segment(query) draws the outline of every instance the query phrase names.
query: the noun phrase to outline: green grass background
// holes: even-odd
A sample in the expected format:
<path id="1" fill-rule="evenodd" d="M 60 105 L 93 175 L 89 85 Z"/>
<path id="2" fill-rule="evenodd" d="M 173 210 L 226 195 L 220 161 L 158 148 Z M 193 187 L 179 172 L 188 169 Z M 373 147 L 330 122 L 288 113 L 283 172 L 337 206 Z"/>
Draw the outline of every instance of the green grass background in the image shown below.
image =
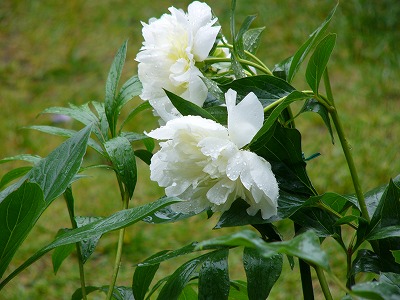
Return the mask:
<path id="1" fill-rule="evenodd" d="M 67 1 L 43 0 L 39 1 L 1 0 L 0 6 L 0 158 L 28 152 L 45 156 L 64 140 L 22 128 L 34 124 L 52 124 L 49 116 L 37 116 L 41 111 L 50 106 L 65 106 L 69 103 L 80 104 L 93 100 L 103 101 L 104 85 L 113 56 L 124 40 L 129 39 L 128 53 L 122 81 L 137 73 L 137 66 L 134 59 L 142 43 L 140 22 L 164 14 L 171 5 L 185 9 L 190 1 L 141 0 L 131 1 L 112 0 L 84 1 L 75 0 Z M 399 135 L 400 108 L 399 61 L 398 45 L 400 24 L 396 17 L 400 11 L 398 1 L 364 1 L 348 0 L 341 3 L 329 30 L 338 33 L 337 44 L 329 66 L 334 95 L 353 153 L 364 191 L 385 183 L 400 172 Z M 236 19 L 239 24 L 249 14 L 258 14 L 254 26 L 266 26 L 258 56 L 270 67 L 292 54 L 324 19 L 336 2 L 332 1 L 260 0 L 238 2 Z M 218 216 L 208 220 L 202 215 L 183 222 L 158 226 L 141 223 L 128 228 L 118 284 L 130 286 L 135 264 L 159 250 L 177 248 L 193 241 L 220 235 L 237 229 L 212 230 Z M 303 135 L 303 146 L 306 157 L 318 151 L 323 155 L 309 162 L 308 171 L 318 191 L 333 191 L 341 193 L 352 193 L 352 186 L 339 144 L 332 145 L 326 129 L 319 118 L 312 114 L 304 114 L 296 123 Z M 51 255 L 47 255 L 12 281 L 0 294 L 0 299 L 68 299 L 80 285 L 75 255 L 68 258 L 55 277 L 52 270 Z M 111 172 L 98 170 L 88 172 L 89 177 L 74 184 L 77 215 L 109 215 L 121 208 L 115 177 Z M 16 255 L 9 268 L 10 272 L 43 246 L 52 240 L 59 228 L 69 227 L 68 216 L 65 204 L 61 197 L 49 207 Z M 95 253 L 86 265 L 87 285 L 108 285 L 114 258 L 117 236 L 116 232 L 103 236 Z M 298 270 L 290 271 L 285 260 L 285 271 L 271 293 L 271 299 L 298 299 L 300 294 Z M 138 186 L 131 206 L 150 202 L 162 195 L 162 190 L 149 180 L 149 173 L 145 164 L 140 164 Z M 225 35 L 229 36 L 229 0 L 208 1 L 222 24 Z M 330 255 L 334 270 L 340 278 L 344 278 L 343 265 L 344 257 L 333 241 L 327 240 L 323 245 Z M 140 132 L 154 128 L 158 123 L 149 112 L 130 122 L 127 129 Z M 239 250 L 234 252 L 230 260 L 231 275 L 233 279 L 244 279 Z M 171 273 L 184 259 L 162 264 L 157 278 Z M 293 84 L 299 89 L 307 89 L 303 75 L 306 68 L 302 68 Z M 86 164 L 101 162 L 99 158 L 92 150 L 86 156 Z M 20 164 L 0 164 L 0 176 Z M 289 226 L 284 222 L 279 226 L 290 236 Z M 82 128 L 79 123 L 64 125 L 76 129 Z M 341 294 L 331 280 L 335 297 Z M 103 298 L 101 294 L 93 294 L 91 299 Z M 135 99 L 129 107 L 137 105 L 141 100 Z M 317 297 L 321 297 L 316 283 Z"/>

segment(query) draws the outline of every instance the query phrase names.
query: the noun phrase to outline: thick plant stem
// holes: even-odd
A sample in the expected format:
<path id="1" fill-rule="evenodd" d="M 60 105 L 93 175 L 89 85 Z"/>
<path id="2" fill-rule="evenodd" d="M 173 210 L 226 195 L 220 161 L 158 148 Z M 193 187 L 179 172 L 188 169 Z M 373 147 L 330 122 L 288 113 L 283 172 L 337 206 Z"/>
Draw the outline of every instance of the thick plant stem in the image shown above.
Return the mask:
<path id="1" fill-rule="evenodd" d="M 370 219 L 365 200 L 364 194 L 363 194 L 356 167 L 355 166 L 352 154 L 351 153 L 351 148 L 345 136 L 343 128 L 341 123 L 336 109 L 331 109 L 330 113 L 338 135 L 349 169 L 356 194 L 362 215 L 363 218 L 370 222 Z M 330 104 L 335 107 L 329 79 L 328 70 L 326 69 L 324 73 L 324 81 L 328 99 L 331 103 Z"/>
<path id="2" fill-rule="evenodd" d="M 312 300 L 314 299 L 314 294 L 311 275 L 311 270 L 310 265 L 301 259 L 299 259 L 299 264 L 301 280 L 302 287 L 303 293 L 303 299 Z M 301 226 L 295 223 L 294 224 L 296 234 L 301 228 Z"/>
<path id="3" fill-rule="evenodd" d="M 323 271 L 319 266 L 315 266 L 315 270 L 319 281 L 324 295 L 326 300 L 333 300 L 325 275 Z"/>
<path id="4" fill-rule="evenodd" d="M 82 295 L 82 299 L 85 300 L 87 299 L 86 285 L 85 281 L 85 277 L 83 263 L 83 258 L 81 249 L 80 244 L 78 241 L 76 244 L 76 251 L 77 255 L 80 280 Z M 72 193 L 70 189 L 67 189 L 64 195 L 68 210 L 71 223 L 73 229 L 77 229 L 77 224 L 74 216 L 73 199 Z"/>
<path id="5" fill-rule="evenodd" d="M 117 249 L 114 266 L 114 268 L 110 284 L 108 290 L 106 299 L 108 300 L 112 299 L 113 292 L 116 282 L 121 262 L 123 245 L 124 238 L 125 232 L 125 227 L 119 230 L 119 235 Z M 123 193 L 123 209 L 127 209 L 129 204 L 129 197 L 126 191 L 124 192 Z"/>

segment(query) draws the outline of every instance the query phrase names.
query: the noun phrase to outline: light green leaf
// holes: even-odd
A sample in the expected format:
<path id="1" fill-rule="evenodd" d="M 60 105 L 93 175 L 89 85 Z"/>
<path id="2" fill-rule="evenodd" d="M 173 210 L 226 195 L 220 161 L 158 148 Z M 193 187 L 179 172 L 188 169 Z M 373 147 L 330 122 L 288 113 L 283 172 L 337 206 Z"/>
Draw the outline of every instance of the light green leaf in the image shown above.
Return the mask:
<path id="1" fill-rule="evenodd" d="M 115 213 L 110 216 L 76 229 L 71 230 L 60 236 L 51 243 L 41 249 L 10 274 L 9 276 L 0 283 L 0 290 L 13 278 L 30 265 L 39 259 L 45 254 L 51 250 L 57 247 L 89 239 L 105 233 L 123 228 L 131 225 L 139 221 L 163 207 L 180 201 L 182 200 L 172 197 L 167 198 L 162 198 L 154 202 L 137 207 L 129 209 L 122 210 Z"/>
<path id="2" fill-rule="evenodd" d="M 17 190 L 9 194 L 0 205 L 0 226 L 1 230 L 0 239 L 0 278 L 1 278 L 15 253 L 37 221 L 44 209 L 46 205 L 43 197 L 43 193 L 38 184 L 34 183 L 24 182 Z"/>
<path id="3" fill-rule="evenodd" d="M 137 179 L 137 172 L 136 161 L 134 151 L 128 139 L 119 136 L 108 141 L 104 144 L 104 146 L 113 165 L 113 168 L 124 184 L 128 192 L 129 198 L 132 198 L 134 190 L 136 185 Z"/>
<path id="4" fill-rule="evenodd" d="M 118 104 L 115 103 L 118 85 L 121 75 L 122 71 L 125 61 L 127 49 L 127 40 L 122 45 L 117 52 L 115 56 L 107 77 L 105 95 L 105 110 L 107 118 L 111 132 L 111 136 L 114 137 L 115 135 L 116 120 L 115 116 L 118 115 L 116 111 L 118 108 Z"/>
<path id="5" fill-rule="evenodd" d="M 265 26 L 260 28 L 256 28 L 247 30 L 243 35 L 243 40 L 244 50 L 245 50 L 253 54 L 255 54 L 260 43 L 261 39 L 261 33 L 265 30 Z"/>
<path id="6" fill-rule="evenodd" d="M 319 43 L 310 59 L 306 70 L 306 74 L 305 74 L 307 82 L 316 95 L 318 94 L 319 86 L 322 76 L 325 71 L 326 67 L 335 45 L 336 39 L 336 34 L 329 34 Z"/>

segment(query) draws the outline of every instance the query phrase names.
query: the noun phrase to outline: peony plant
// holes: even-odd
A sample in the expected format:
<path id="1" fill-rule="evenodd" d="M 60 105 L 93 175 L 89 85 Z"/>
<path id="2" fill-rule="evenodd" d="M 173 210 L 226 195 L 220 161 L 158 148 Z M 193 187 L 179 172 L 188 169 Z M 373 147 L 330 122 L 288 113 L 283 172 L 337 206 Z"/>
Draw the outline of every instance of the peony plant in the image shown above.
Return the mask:
<path id="1" fill-rule="evenodd" d="M 75 245 L 81 281 L 71 299 L 88 299 L 90 293 L 97 290 L 105 293 L 108 299 L 266 299 L 282 274 L 284 256 L 293 270 L 297 264 L 301 280 L 296 287 L 304 299 L 315 299 L 314 288 L 318 283 L 325 299 L 334 299 L 330 282 L 336 285 L 335 299 L 396 299 L 400 297 L 400 177 L 395 177 L 386 185 L 367 192 L 362 191 L 357 171 L 333 95 L 327 66 L 336 41 L 336 34 L 326 33 L 337 6 L 291 57 L 277 63 L 271 71 L 255 54 L 259 46 L 262 28 L 250 28 L 254 17 L 246 18 L 239 30 L 235 29 L 235 0 L 231 4 L 231 43 L 223 34 L 217 18 L 207 4 L 196 1 L 188 5 L 187 12 L 171 6 L 168 13 L 143 23 L 143 45 L 136 57 L 139 71 L 119 88 L 119 82 L 127 51 L 126 41 L 117 52 L 107 77 L 104 102 L 92 102 L 79 106 L 47 108 L 43 113 L 63 115 L 82 123 L 85 127 L 78 132 L 50 126 L 31 126 L 39 131 L 70 137 L 45 158 L 29 154 L 5 158 L 1 162 L 20 160 L 30 163 L 32 167 L 15 169 L 5 175 L 1 182 L 5 186 L 0 192 L 0 272 L 2 289 L 23 270 L 52 250 L 55 270 L 59 267 Z M 160 224 L 179 221 L 203 213 L 219 217 L 215 228 L 236 227 L 234 233 L 199 242 L 192 242 L 178 249 L 161 251 L 136 264 L 131 286 L 118 286 L 117 282 L 126 228 L 140 222 Z M 355 194 L 343 195 L 333 192 L 317 193 L 306 171 L 307 162 L 316 155 L 306 158 L 301 147 L 301 135 L 294 121 L 308 111 L 316 112 L 323 120 L 332 139 L 336 131 L 352 180 Z M 123 206 L 121 210 L 107 217 L 75 216 L 73 184 L 78 184 L 86 167 L 84 163 L 87 146 L 93 148 L 105 163 L 90 167 L 111 168 L 117 179 Z M 60 232 L 55 239 L 14 270 L 8 269 L 15 253 L 48 206 L 61 195 L 65 198 L 72 228 Z M 117 252 L 109 284 L 97 287 L 86 285 L 84 268 L 102 234 L 119 229 Z M 130 207 L 138 177 L 136 159 L 142 159 L 150 167 L 150 176 L 165 192 L 159 199 L 141 206 Z M 139 133 L 124 131 L 124 125 L 142 111 L 152 109 L 161 126 L 148 132 Z M 329 256 L 320 246 L 328 239 L 336 241 L 343 251 L 347 273 L 343 277 L 335 273 Z M 246 281 L 229 277 L 228 257 L 232 248 L 242 248 Z M 153 280 L 160 264 L 173 258 L 192 253 L 192 258 L 180 266 L 170 275 L 153 284 Z M 298 90 L 291 83 L 304 62 L 306 66 L 304 78 L 310 90 Z M 144 101 L 121 120 L 121 110 L 137 95 Z M 285 222 L 292 226 L 292 238 L 283 237 L 277 225 Z M 144 148 L 133 148 L 132 142 L 141 141 Z M 300 109 L 294 114 L 294 102 L 301 103 Z M 370 273 L 371 277 L 359 277 L 360 273 Z"/>

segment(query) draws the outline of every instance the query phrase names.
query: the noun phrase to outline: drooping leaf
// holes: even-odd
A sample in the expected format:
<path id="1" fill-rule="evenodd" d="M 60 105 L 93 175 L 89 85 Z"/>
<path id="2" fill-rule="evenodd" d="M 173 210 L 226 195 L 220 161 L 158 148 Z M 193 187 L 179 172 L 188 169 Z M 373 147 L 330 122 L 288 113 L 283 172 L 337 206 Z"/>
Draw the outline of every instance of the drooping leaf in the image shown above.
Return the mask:
<path id="1" fill-rule="evenodd" d="M 46 205 L 43 197 L 43 193 L 38 184 L 34 183 L 25 182 L 16 190 L 8 195 L 0 205 L 0 226 L 1 230 L 0 239 L 0 278 L 1 278 L 15 253 L 37 221 L 44 209 Z"/>
<path id="2" fill-rule="evenodd" d="M 115 56 L 107 77 L 105 93 L 105 111 L 111 132 L 111 136 L 113 137 L 115 136 L 116 120 L 115 116 L 119 114 L 117 111 L 119 107 L 119 103 L 116 102 L 117 90 L 122 71 L 125 61 L 127 49 L 127 40 L 122 45 L 117 52 Z"/>
<path id="3" fill-rule="evenodd" d="M 132 198 L 134 190 L 136 185 L 137 179 L 137 174 L 136 161 L 134 151 L 130 143 L 126 138 L 120 136 L 107 141 L 104 145 L 108 155 L 113 165 L 113 168 L 124 184 L 127 190 L 129 198 Z"/>
<path id="4" fill-rule="evenodd" d="M 141 149 L 139 149 L 134 151 L 135 156 L 139 158 L 148 165 L 150 165 L 153 154 L 147 150 Z"/>
<path id="5" fill-rule="evenodd" d="M 216 121 L 214 117 L 208 112 L 204 109 L 197 105 L 180 97 L 180 96 L 174 94 L 166 90 L 165 91 L 165 92 L 172 103 L 175 107 L 183 116 L 192 115 L 200 116 L 204 118 L 209 119 Z"/>
<path id="6" fill-rule="evenodd" d="M 278 279 L 282 271 L 283 259 L 281 254 L 277 254 L 272 256 L 268 258 L 263 257 L 256 249 L 248 248 L 244 248 L 243 257 L 243 263 L 246 274 L 247 280 L 248 298 L 250 300 L 267 299 L 270 292 L 275 283 Z"/>
<path id="7" fill-rule="evenodd" d="M 319 86 L 322 76 L 325 71 L 326 67 L 335 45 L 336 39 L 336 34 L 329 34 L 318 44 L 315 50 L 308 63 L 305 76 L 306 76 L 306 80 L 309 85 L 316 95 L 318 94 Z"/>
<path id="8" fill-rule="evenodd" d="M 277 253 L 280 253 L 298 257 L 304 260 L 317 265 L 328 271 L 329 267 L 327 256 L 325 252 L 321 250 L 319 240 L 316 234 L 310 230 L 296 236 L 290 240 L 281 242 L 267 243 L 262 240 L 254 231 L 244 230 L 232 234 L 200 242 L 198 244 L 195 249 L 200 250 L 220 246 L 242 246 L 257 249 L 262 256 L 266 258 L 273 256 Z"/>
<path id="9" fill-rule="evenodd" d="M 200 270 L 199 275 L 199 290 L 198 299 L 228 299 L 230 287 L 229 275 L 228 270 L 228 259 L 229 249 L 224 249 L 222 250 L 213 252 L 203 263 Z"/>
<path id="10" fill-rule="evenodd" d="M 337 8 L 338 4 L 336 5 L 329 14 L 322 24 L 311 34 L 307 40 L 297 51 L 294 55 L 286 59 L 280 63 L 276 65 L 273 71 L 274 75 L 284 79 L 285 80 L 290 83 L 293 79 L 295 75 L 300 67 L 302 63 L 311 50 L 316 46 L 318 42 L 324 34 Z"/>
<path id="11" fill-rule="evenodd" d="M 334 144 L 334 140 L 333 131 L 331 124 L 329 113 L 326 107 L 325 107 L 316 100 L 312 98 L 306 100 L 302 108 L 299 113 L 309 112 L 313 112 L 319 114 L 322 119 L 325 125 L 326 126 L 331 137 L 332 144 Z"/>
<path id="12" fill-rule="evenodd" d="M 234 89 L 237 93 L 237 97 L 241 100 L 251 92 L 255 94 L 263 105 L 264 107 L 271 104 L 277 100 L 287 96 L 296 89 L 285 81 L 277 77 L 268 75 L 260 75 L 258 76 L 254 76 L 238 79 L 228 84 L 220 86 L 221 90 L 225 92 L 229 89 Z"/>
<path id="13" fill-rule="evenodd" d="M 105 233 L 123 228 L 131 225 L 141 220 L 150 214 L 165 206 L 181 201 L 179 199 L 172 197 L 167 198 L 162 198 L 154 202 L 137 207 L 123 210 L 117 212 L 108 217 L 98 220 L 79 228 L 71 230 L 60 236 L 51 243 L 41 249 L 10 274 L 9 276 L 0 283 L 0 289 L 5 286 L 8 282 L 23 270 L 36 261 L 49 251 L 57 247 L 68 244 L 74 243 L 92 238 Z"/>
<path id="14" fill-rule="evenodd" d="M 144 300 L 147 292 L 154 277 L 159 267 L 159 262 L 158 264 L 142 265 L 137 266 L 133 276 L 132 289 L 135 300 Z M 163 250 L 148 258 L 149 259 L 153 258 L 158 257 L 168 252 L 167 250 Z"/>
<path id="15" fill-rule="evenodd" d="M 85 263 L 88 259 L 94 252 L 99 240 L 100 240 L 101 236 L 101 234 L 100 234 L 96 236 L 92 236 L 91 238 L 80 241 L 80 245 L 82 254 L 82 262 Z M 78 228 L 82 227 L 86 225 L 102 219 L 101 217 L 97 217 L 89 216 L 91 217 L 76 216 L 75 219 Z"/>

